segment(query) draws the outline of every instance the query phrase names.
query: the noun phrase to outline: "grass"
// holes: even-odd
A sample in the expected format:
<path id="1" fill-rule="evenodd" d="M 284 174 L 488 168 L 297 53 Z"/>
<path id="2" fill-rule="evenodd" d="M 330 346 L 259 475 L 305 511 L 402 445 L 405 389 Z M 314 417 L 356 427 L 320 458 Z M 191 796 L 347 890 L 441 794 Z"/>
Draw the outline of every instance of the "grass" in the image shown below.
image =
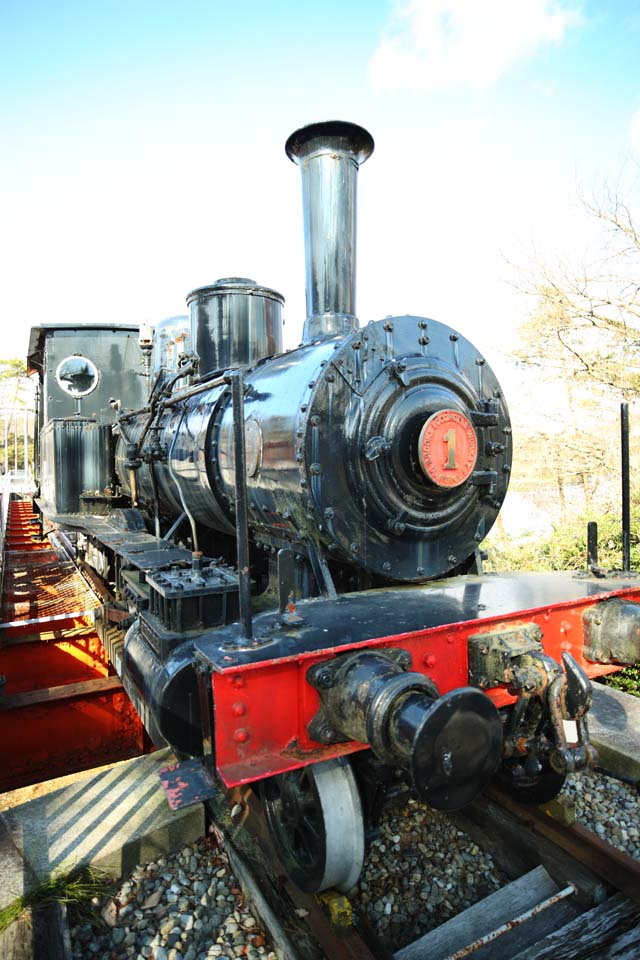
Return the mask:
<path id="1" fill-rule="evenodd" d="M 624 668 L 623 671 L 600 678 L 601 682 L 607 685 L 635 696 L 640 697 L 640 665 L 633 665 Z"/>
<path id="2" fill-rule="evenodd" d="M 105 895 L 112 884 L 111 878 L 91 868 L 87 868 L 80 873 L 57 874 L 35 887 L 29 892 L 19 897 L 0 910 L 0 933 L 20 917 L 24 910 L 41 905 L 57 902 L 73 907 L 79 915 L 95 920 L 92 901 Z"/>

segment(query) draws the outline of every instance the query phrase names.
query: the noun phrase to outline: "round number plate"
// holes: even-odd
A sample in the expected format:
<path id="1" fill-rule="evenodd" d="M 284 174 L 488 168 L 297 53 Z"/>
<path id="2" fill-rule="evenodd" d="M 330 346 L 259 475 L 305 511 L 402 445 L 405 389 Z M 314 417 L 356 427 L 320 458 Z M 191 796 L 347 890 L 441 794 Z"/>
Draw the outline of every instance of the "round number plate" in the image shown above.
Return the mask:
<path id="1" fill-rule="evenodd" d="M 438 486 L 447 488 L 459 486 L 467 480 L 473 471 L 477 460 L 478 444 L 475 431 L 469 419 L 460 412 L 452 410 L 441 410 L 431 416 L 424 424 L 419 437 L 419 460 L 421 468 L 428 479 Z"/>

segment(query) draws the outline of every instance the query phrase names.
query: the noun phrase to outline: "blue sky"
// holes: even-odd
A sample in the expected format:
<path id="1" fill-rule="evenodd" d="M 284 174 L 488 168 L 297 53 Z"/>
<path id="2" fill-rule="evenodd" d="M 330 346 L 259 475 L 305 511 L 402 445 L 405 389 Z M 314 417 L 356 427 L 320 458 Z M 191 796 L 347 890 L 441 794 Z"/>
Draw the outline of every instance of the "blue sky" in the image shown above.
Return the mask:
<path id="1" fill-rule="evenodd" d="M 640 3 L 593 0 L 377 0 L 312 3 L 131 0 L 127 2 L 0 0 L 0 354 L 23 356 L 31 324 L 88 320 L 138 322 L 185 312 L 184 297 L 193 288 L 227 275 L 246 275 L 285 294 L 286 343 L 296 344 L 305 312 L 299 172 L 283 154 L 287 134 L 305 123 L 332 118 L 352 120 L 370 129 L 377 148 L 359 175 L 358 312 L 363 322 L 394 313 L 421 313 L 454 325 L 489 353 L 511 343 L 527 305 L 512 289 L 508 260 L 526 263 L 533 250 L 579 256 L 588 236 L 576 192 L 617 176 L 623 164 L 640 155 Z"/>

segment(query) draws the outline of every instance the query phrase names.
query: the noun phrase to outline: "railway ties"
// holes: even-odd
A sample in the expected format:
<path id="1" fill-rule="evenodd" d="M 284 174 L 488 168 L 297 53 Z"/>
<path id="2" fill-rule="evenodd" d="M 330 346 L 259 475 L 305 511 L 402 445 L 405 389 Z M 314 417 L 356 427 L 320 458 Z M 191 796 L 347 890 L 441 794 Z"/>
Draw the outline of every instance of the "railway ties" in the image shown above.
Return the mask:
<path id="1" fill-rule="evenodd" d="M 142 726 L 113 670 L 108 666 L 106 656 L 93 625 L 93 613 L 101 603 L 71 562 L 41 537 L 39 522 L 29 501 L 10 500 L 3 552 L 4 575 L 0 629 L 0 673 L 2 680 L 0 703 L 4 734 L 0 741 L 0 790 L 6 790 L 143 753 Z"/>
<path id="2" fill-rule="evenodd" d="M 560 824 L 539 808 L 528 808 L 493 790 L 469 806 L 463 814 L 454 814 L 454 822 L 480 846 L 490 850 L 494 859 L 511 879 L 505 886 L 393 953 L 383 948 L 366 925 L 350 926 L 350 906 L 345 897 L 331 893 L 316 898 L 297 889 L 286 877 L 272 846 L 259 801 L 250 789 L 238 789 L 228 798 L 233 807 L 233 816 L 223 813 L 219 801 L 212 811 L 216 822 L 223 823 L 231 858 L 237 848 L 253 873 L 253 883 L 278 919 L 278 927 L 290 930 L 291 941 L 281 954 L 289 960 L 350 960 L 527 960 L 580 960 L 585 957 L 636 960 L 640 953 L 640 862 L 619 851 L 581 826 Z M 257 906 L 265 925 L 273 932 L 273 925 Z"/>
<path id="3" fill-rule="evenodd" d="M 500 791 L 491 789 L 454 818 L 460 828 L 468 832 L 479 845 L 490 846 L 492 857 L 515 880 L 394 954 L 393 960 L 506 960 L 574 960 L 611 957 L 630 960 L 640 955 L 640 863 L 579 825 L 559 823 L 540 808 L 522 806 Z"/>

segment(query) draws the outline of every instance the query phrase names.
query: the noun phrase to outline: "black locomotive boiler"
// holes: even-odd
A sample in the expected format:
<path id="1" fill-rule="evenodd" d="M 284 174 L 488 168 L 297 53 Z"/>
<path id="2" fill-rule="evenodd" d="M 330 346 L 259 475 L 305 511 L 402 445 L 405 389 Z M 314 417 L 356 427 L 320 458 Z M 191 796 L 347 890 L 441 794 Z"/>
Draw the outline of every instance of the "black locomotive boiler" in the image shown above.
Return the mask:
<path id="1" fill-rule="evenodd" d="M 639 658 L 640 589 L 634 579 L 563 575 L 483 576 L 480 548 L 504 501 L 511 467 L 511 430 L 506 403 L 490 365 L 462 335 L 421 315 L 386 317 L 359 327 L 355 307 L 356 177 L 373 150 L 373 140 L 360 126 L 334 121 L 305 127 L 288 138 L 286 152 L 302 171 L 307 305 L 300 347 L 282 352 L 282 295 L 243 277 L 226 278 L 188 294 L 189 315 L 161 322 L 154 333 L 145 327 L 51 325 L 33 330 L 29 364 L 41 373 L 39 508 L 103 598 L 97 625 L 108 654 L 155 745 L 170 744 L 183 761 L 179 779 L 195 789 L 259 782 L 272 832 L 290 876 L 308 889 L 350 888 L 358 878 L 364 854 L 364 822 L 401 780 L 436 809 L 463 807 L 496 775 L 519 796 L 537 803 L 556 794 L 568 773 L 593 763 L 586 720 L 591 697 L 590 678 Z"/>

